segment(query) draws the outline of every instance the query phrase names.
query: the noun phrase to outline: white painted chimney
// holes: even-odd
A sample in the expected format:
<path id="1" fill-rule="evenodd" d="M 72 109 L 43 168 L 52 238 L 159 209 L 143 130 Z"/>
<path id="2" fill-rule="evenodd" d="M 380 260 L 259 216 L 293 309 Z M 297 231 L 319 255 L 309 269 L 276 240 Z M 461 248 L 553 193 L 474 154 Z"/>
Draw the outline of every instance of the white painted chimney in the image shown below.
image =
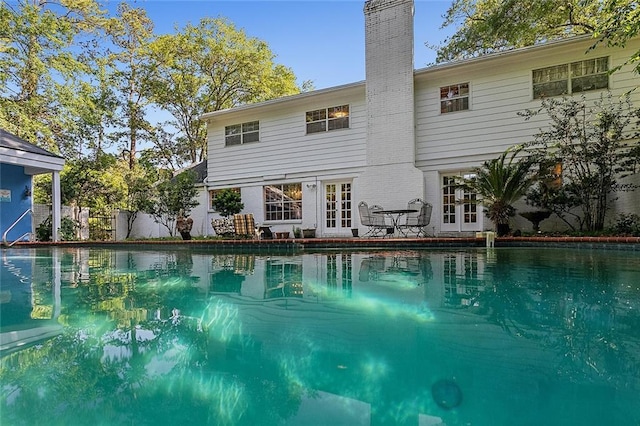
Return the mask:
<path id="1" fill-rule="evenodd" d="M 415 167 L 414 61 L 413 49 L 414 41 L 414 0 L 367 0 L 364 5 L 365 23 L 366 93 L 367 111 L 367 170 L 359 177 L 359 198 L 371 204 L 380 204 L 386 208 L 405 208 L 410 199 L 424 197 L 424 182 L 423 173 Z"/>

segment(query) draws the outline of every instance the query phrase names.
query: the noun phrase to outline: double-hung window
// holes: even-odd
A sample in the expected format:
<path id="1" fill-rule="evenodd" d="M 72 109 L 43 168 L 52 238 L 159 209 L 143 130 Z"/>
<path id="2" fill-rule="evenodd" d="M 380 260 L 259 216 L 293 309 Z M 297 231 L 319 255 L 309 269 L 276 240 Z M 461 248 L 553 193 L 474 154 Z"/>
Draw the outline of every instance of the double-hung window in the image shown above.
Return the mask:
<path id="1" fill-rule="evenodd" d="M 329 131 L 340 129 L 349 128 L 349 105 L 341 105 L 343 106 L 338 106 L 310 111 L 306 112 L 306 130 L 307 134 Z"/>
<path id="2" fill-rule="evenodd" d="M 265 207 L 265 220 L 270 221 L 302 220 L 302 187 L 301 183 L 293 183 L 291 184 L 268 185 L 263 187 L 264 191 Z"/>
<path id="3" fill-rule="evenodd" d="M 469 82 L 446 86 L 440 88 L 440 113 L 448 113 L 457 111 L 468 110 L 469 108 Z"/>
<path id="4" fill-rule="evenodd" d="M 533 70 L 532 74 L 533 86 L 533 99 L 583 92 L 595 90 L 608 89 L 609 84 L 608 61 L 609 57 L 601 57 L 592 59 L 580 61 Z"/>
<path id="5" fill-rule="evenodd" d="M 253 121 L 240 124 L 231 125 L 225 127 L 225 145 L 228 146 L 237 145 L 259 141 L 259 121 Z"/>

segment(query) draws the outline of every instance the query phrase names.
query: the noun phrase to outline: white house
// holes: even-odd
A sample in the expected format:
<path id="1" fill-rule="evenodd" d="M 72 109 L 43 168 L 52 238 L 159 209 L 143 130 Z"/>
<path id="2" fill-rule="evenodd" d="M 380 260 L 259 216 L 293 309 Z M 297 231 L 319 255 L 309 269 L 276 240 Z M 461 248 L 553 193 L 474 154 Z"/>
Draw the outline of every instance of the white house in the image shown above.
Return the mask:
<path id="1" fill-rule="evenodd" d="M 369 0 L 364 3 L 365 24 L 366 81 L 354 83 L 205 114 L 208 138 L 208 170 L 206 184 L 212 197 L 221 188 L 240 188 L 246 213 L 253 213 L 258 223 L 271 225 L 274 231 L 290 231 L 293 227 L 316 228 L 319 236 L 350 236 L 350 229 L 361 227 L 356 206 L 361 200 L 389 208 L 405 208 L 409 199 L 420 198 L 434 205 L 429 232 L 438 235 L 458 234 L 492 228 L 479 206 L 456 202 L 464 198 L 452 185 L 452 176 L 463 175 L 486 160 L 496 157 L 511 145 L 530 141 L 545 123 L 542 117 L 527 122 L 516 113 L 540 107 L 540 97 L 579 92 L 595 100 L 608 89 L 618 96 L 638 86 L 639 78 L 628 65 L 612 74 L 607 72 L 622 63 L 640 46 L 640 39 L 631 40 L 625 48 L 589 48 L 594 42 L 590 37 L 581 37 L 415 70 L 413 60 L 413 0 Z M 613 212 L 632 212 L 631 207 L 640 205 L 637 193 L 616 202 Z M 640 105 L 640 89 L 631 94 L 635 105 Z M 569 77 L 569 68 L 581 70 L 582 76 Z M 209 209 L 209 219 L 218 216 Z"/>

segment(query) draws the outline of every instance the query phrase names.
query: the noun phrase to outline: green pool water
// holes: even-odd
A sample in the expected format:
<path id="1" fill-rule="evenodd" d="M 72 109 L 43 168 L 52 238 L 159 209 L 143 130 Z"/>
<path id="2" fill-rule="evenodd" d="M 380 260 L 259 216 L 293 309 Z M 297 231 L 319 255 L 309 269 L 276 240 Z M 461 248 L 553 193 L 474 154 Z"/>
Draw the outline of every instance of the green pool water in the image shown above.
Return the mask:
<path id="1" fill-rule="evenodd" d="M 0 367 L 0 425 L 628 425 L 640 425 L 640 255 L 633 251 L 546 248 L 438 249 L 419 251 L 344 251 L 295 254 L 217 254 L 207 248 L 123 248 L 52 247 L 2 249 L 0 271 L 0 328 L 2 333 Z"/>

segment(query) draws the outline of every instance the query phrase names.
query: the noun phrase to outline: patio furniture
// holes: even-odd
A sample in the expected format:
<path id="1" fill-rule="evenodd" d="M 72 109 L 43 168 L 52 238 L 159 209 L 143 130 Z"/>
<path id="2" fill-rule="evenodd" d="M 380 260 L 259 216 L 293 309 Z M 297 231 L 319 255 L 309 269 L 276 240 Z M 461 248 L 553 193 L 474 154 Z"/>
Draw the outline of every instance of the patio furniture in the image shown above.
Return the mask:
<path id="1" fill-rule="evenodd" d="M 414 199 L 408 202 L 408 209 L 415 210 L 417 213 L 408 213 L 405 222 L 402 224 L 398 224 L 398 229 L 405 237 L 409 235 L 409 233 L 415 233 L 417 237 L 427 237 L 426 227 L 430 224 L 430 220 L 432 212 L 432 205 L 423 201 L 420 199 Z"/>
<path id="2" fill-rule="evenodd" d="M 213 228 L 216 235 L 228 237 L 229 236 L 233 236 L 235 232 L 234 222 L 233 218 L 225 217 L 224 218 L 212 219 L 211 223 Z"/>
<path id="3" fill-rule="evenodd" d="M 358 206 L 358 209 L 360 217 L 360 221 L 362 225 L 368 227 L 368 231 L 362 236 L 369 236 L 376 237 L 381 236 L 383 237 L 389 234 L 388 229 L 394 230 L 385 222 L 384 216 L 373 212 L 378 212 L 383 210 L 382 206 L 376 205 L 369 207 L 365 201 L 361 201 Z"/>
<path id="4" fill-rule="evenodd" d="M 389 217 L 391 221 L 392 226 L 387 228 L 387 234 L 393 234 L 397 228 L 399 233 L 402 233 L 401 230 L 400 218 L 405 215 L 410 214 L 414 214 L 419 212 L 419 210 L 411 209 L 393 209 L 391 210 L 383 210 L 371 211 L 375 215 L 384 215 Z"/>
<path id="5" fill-rule="evenodd" d="M 253 238 L 256 236 L 255 226 L 255 222 L 253 214 L 234 214 L 233 218 L 234 228 L 234 232 L 236 236 L 240 236 L 244 237 Z"/>

